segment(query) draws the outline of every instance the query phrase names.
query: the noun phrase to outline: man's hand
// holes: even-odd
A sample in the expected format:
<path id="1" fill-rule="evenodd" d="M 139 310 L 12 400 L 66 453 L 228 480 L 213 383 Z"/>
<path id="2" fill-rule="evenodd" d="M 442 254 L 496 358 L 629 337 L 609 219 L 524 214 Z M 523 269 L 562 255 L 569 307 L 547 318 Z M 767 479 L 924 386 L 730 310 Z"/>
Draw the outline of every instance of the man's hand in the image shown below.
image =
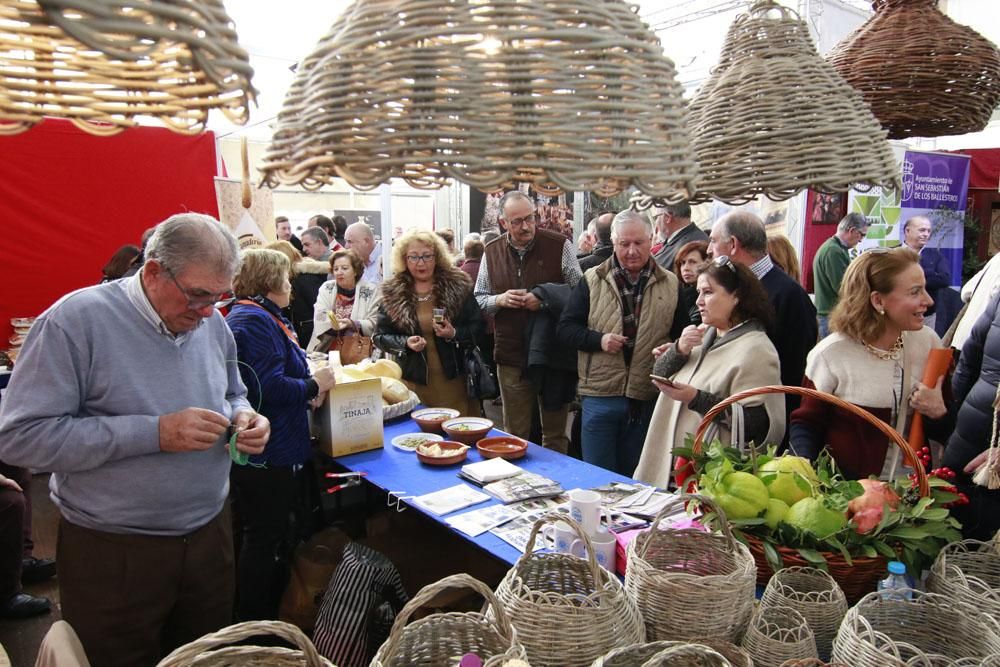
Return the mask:
<path id="1" fill-rule="evenodd" d="M 414 352 L 419 352 L 423 351 L 426 346 L 426 340 L 421 336 L 410 336 L 406 341 L 406 346 Z"/>
<path id="2" fill-rule="evenodd" d="M 525 289 L 512 289 L 502 293 L 497 298 L 497 306 L 503 308 L 519 309 L 525 307 L 525 298 L 527 294 Z"/>
<path id="3" fill-rule="evenodd" d="M 623 348 L 627 340 L 625 336 L 619 334 L 607 333 L 602 336 L 601 341 L 601 347 L 606 352 L 614 354 L 619 353 Z"/>
<path id="4" fill-rule="evenodd" d="M 159 419 L 158 426 L 160 446 L 161 451 L 170 452 L 197 451 L 209 449 L 225 434 L 229 426 L 229 421 L 222 414 L 207 409 L 191 407 L 180 411 L 163 415 Z"/>
<path id="5" fill-rule="evenodd" d="M 23 490 L 18 483 L 14 480 L 6 477 L 0 474 L 0 487 L 5 487 L 13 489 L 19 492 L 23 493 Z"/>
<path id="6" fill-rule="evenodd" d="M 535 295 L 529 292 L 522 296 L 522 308 L 532 311 L 539 311 L 542 301 Z"/>
<path id="7" fill-rule="evenodd" d="M 236 446 L 238 450 L 251 455 L 262 454 L 270 436 L 270 423 L 267 418 L 253 411 L 244 410 L 236 414 L 232 422 L 234 429 L 237 433 Z"/>

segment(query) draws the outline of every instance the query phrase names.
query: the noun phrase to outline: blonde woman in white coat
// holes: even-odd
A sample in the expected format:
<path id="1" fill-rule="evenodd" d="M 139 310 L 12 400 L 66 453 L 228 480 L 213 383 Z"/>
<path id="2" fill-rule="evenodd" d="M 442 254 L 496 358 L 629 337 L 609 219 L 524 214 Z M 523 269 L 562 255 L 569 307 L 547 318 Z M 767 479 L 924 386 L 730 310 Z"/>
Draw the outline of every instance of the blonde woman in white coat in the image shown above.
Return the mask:
<path id="1" fill-rule="evenodd" d="M 307 346 L 307 352 L 316 350 L 323 334 L 335 329 L 329 313 L 336 313 L 337 329 L 335 333 L 359 335 L 369 339 L 374 331 L 381 295 L 378 285 L 360 279 L 364 272 L 364 263 L 353 250 L 338 250 L 330 256 L 330 271 L 335 279 L 327 281 L 320 287 L 314 307 L 314 320 L 312 336 Z"/>
<path id="2" fill-rule="evenodd" d="M 677 341 L 662 348 L 654 367 L 654 374 L 667 380 L 652 380 L 660 391 L 634 478 L 666 489 L 671 479 L 672 449 L 683 445 L 686 435 L 694 433 L 706 412 L 717 403 L 735 393 L 760 386 L 780 384 L 780 370 L 777 352 L 765 332 L 771 317 L 771 308 L 765 291 L 752 272 L 723 256 L 701 266 L 697 280 L 698 297 L 696 303 L 702 318 L 702 325 L 687 327 Z M 743 401 L 745 438 L 758 443 L 781 441 L 785 427 L 784 401 L 782 395 L 770 395 Z M 727 410 L 715 420 L 719 428 L 718 437 L 728 444 L 731 435 L 729 428 L 731 411 Z"/>

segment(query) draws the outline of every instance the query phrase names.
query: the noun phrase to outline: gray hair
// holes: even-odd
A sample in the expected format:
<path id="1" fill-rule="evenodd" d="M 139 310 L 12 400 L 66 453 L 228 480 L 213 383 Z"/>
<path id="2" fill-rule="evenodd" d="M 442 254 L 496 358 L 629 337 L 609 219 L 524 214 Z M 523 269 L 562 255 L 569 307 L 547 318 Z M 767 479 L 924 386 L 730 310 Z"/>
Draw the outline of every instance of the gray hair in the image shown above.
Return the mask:
<path id="1" fill-rule="evenodd" d="M 326 246 L 330 246 L 330 240 L 328 235 L 322 228 L 318 227 L 309 227 L 302 231 L 302 237 L 310 237 L 314 240 L 322 242 Z"/>
<path id="2" fill-rule="evenodd" d="M 352 229 L 361 229 L 366 237 L 374 239 L 374 234 L 371 227 L 367 223 L 361 222 L 356 222 L 349 225 L 345 231 L 345 234 Z"/>
<path id="3" fill-rule="evenodd" d="M 870 224 L 867 218 L 861 214 L 856 212 L 852 212 L 845 216 L 839 223 L 837 228 L 838 232 L 844 233 L 853 229 L 864 230 L 868 228 Z"/>
<path id="4" fill-rule="evenodd" d="M 157 226 L 145 249 L 145 256 L 149 259 L 154 259 L 173 274 L 179 274 L 191 263 L 203 264 L 229 277 L 235 276 L 240 264 L 239 245 L 235 236 L 223 225 L 213 217 L 197 213 L 184 213 L 171 216 Z"/>
<path id="5" fill-rule="evenodd" d="M 911 222 L 918 220 L 923 220 L 929 223 L 931 222 L 930 218 L 926 215 L 915 215 L 906 220 L 903 227 L 904 233 L 908 228 Z"/>
<path id="6" fill-rule="evenodd" d="M 525 201 L 532 205 L 533 209 L 535 208 L 535 204 L 530 197 L 518 190 L 512 190 L 504 194 L 499 203 L 500 217 L 506 220 L 505 213 L 505 208 L 509 201 L 521 200 Z"/>
<path id="7" fill-rule="evenodd" d="M 768 252 L 766 231 L 762 220 L 752 213 L 745 211 L 733 211 L 719 219 L 721 236 L 720 240 L 725 241 L 735 237 L 750 255 L 761 257 Z"/>
<path id="8" fill-rule="evenodd" d="M 618 238 L 621 227 L 627 224 L 642 224 L 648 237 L 652 237 L 652 226 L 647 217 L 643 214 L 631 209 L 627 209 L 618 213 L 613 219 L 611 223 L 611 237 L 613 241 Z"/>

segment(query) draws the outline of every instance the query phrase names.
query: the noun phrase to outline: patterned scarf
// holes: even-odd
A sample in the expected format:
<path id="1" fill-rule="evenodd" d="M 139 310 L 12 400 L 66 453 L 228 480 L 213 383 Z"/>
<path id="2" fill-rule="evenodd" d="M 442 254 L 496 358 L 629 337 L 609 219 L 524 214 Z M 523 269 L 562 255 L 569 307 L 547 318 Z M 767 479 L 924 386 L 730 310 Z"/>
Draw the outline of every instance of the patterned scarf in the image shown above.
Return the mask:
<path id="1" fill-rule="evenodd" d="M 624 358 L 626 365 L 630 365 L 638 328 L 644 290 L 653 269 L 653 262 L 650 258 L 639 273 L 637 281 L 633 284 L 628 273 L 621 265 L 616 255 L 612 254 L 612 274 L 621 296 L 623 335 L 628 339 L 623 350 Z"/>

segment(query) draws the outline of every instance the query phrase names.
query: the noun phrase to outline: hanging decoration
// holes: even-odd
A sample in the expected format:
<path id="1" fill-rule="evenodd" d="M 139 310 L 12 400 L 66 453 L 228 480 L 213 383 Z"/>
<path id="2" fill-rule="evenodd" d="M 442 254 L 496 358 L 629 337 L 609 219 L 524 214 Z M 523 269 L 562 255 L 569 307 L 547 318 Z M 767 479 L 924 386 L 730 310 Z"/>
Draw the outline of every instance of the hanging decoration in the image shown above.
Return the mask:
<path id="1" fill-rule="evenodd" d="M 957 23 L 937 9 L 937 0 L 874 0 L 872 17 L 828 53 L 827 59 L 849 84 L 860 92 L 891 138 L 930 137 L 976 132 L 985 128 L 1000 101 L 1000 52 L 995 45 L 971 28 Z"/>
<path id="2" fill-rule="evenodd" d="M 807 187 L 826 193 L 845 191 L 850 187 L 899 187 L 898 169 L 885 134 L 859 95 L 819 56 L 805 23 L 793 11 L 770 0 L 755 2 L 746 14 L 738 16 L 731 25 L 722 48 L 719 63 L 694 98 L 688 111 L 699 172 L 695 202 L 718 199 L 731 204 L 743 204 L 762 194 L 774 200 L 787 199 Z"/>
<path id="3" fill-rule="evenodd" d="M 157 118 L 170 129 L 187 135 L 203 131 L 209 108 L 219 108 L 231 121 L 241 124 L 247 121 L 249 103 L 256 100 L 248 54 L 238 45 L 236 31 L 220 0 L 0 0 L 0 135 L 22 132 L 47 116 L 66 118 L 91 134 L 110 135 L 136 124 L 137 115 Z"/>
<path id="4" fill-rule="evenodd" d="M 370 189 L 397 177 L 418 188 L 436 188 L 453 178 L 485 191 L 496 191 L 524 181 L 543 194 L 587 189 L 608 196 L 630 188 L 676 200 L 690 196 L 696 171 L 686 127 L 685 107 L 673 64 L 665 56 L 656 37 L 623 0 L 490 0 L 355 0 L 297 70 L 297 76 L 288 93 L 262 167 L 263 181 L 272 186 L 282 183 L 316 188 L 339 176 L 358 189 Z"/>

